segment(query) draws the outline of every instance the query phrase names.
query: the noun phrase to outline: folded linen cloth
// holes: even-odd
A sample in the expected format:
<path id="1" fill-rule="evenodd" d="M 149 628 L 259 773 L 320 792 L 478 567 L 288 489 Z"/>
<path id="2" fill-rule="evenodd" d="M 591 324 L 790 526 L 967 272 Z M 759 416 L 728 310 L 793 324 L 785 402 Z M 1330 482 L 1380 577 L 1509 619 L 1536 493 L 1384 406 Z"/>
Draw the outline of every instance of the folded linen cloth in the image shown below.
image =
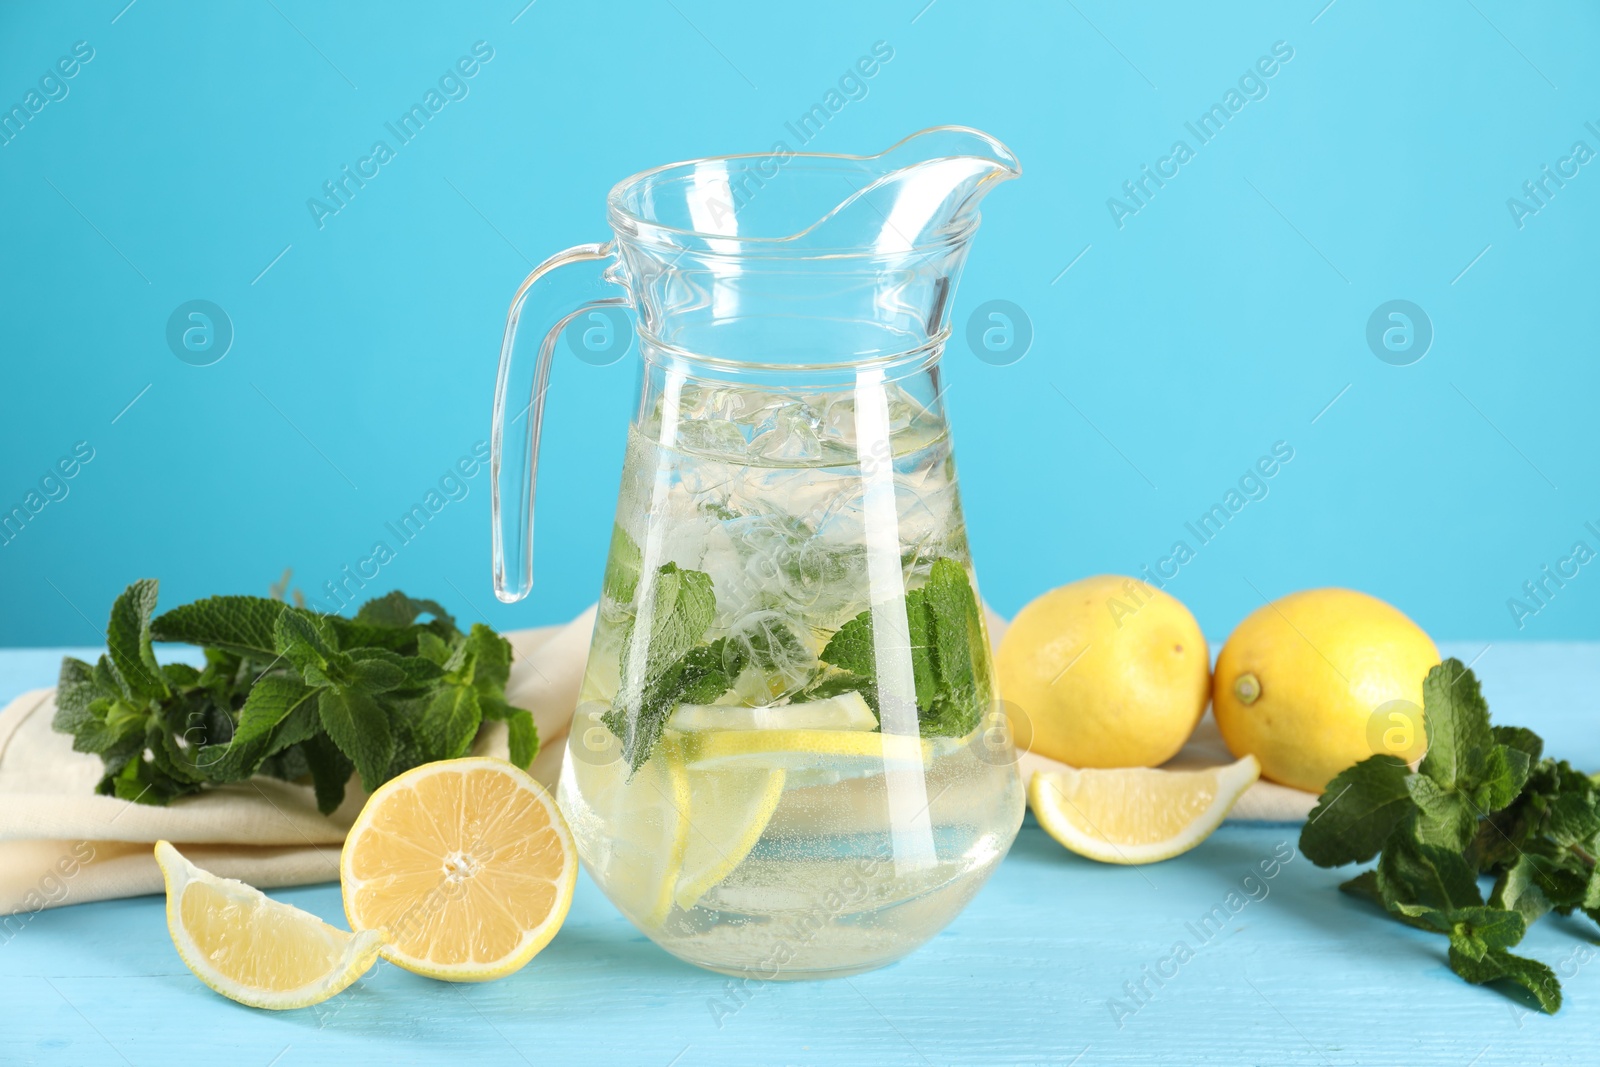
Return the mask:
<path id="1" fill-rule="evenodd" d="M 171 840 L 203 868 L 265 888 L 337 880 L 339 849 L 366 796 L 352 780 L 344 804 L 328 817 L 318 813 L 311 787 L 264 777 L 211 789 L 160 808 L 94 794 L 102 769 L 98 757 L 72 751 L 70 737 L 53 731 L 54 689 L 23 693 L 0 712 L 0 944 L 35 912 L 55 906 L 159 892 L 163 884 L 150 847 L 157 839 Z M 508 702 L 533 712 L 542 744 L 531 773 L 551 789 L 558 778 L 595 618 L 593 606 L 568 624 L 507 632 L 515 653 L 507 690 Z M 1317 797 L 1261 781 L 1242 797 L 1229 818 L 1236 820 L 1303 821 Z M 1224 764 L 1231 759 L 1209 715 L 1169 768 Z M 489 723 L 479 736 L 474 753 L 504 757 L 508 751 L 504 723 Z M 1019 761 L 1023 773 L 1062 765 L 1030 752 Z M 1005 622 L 989 612 L 990 637 L 997 642 Z"/>

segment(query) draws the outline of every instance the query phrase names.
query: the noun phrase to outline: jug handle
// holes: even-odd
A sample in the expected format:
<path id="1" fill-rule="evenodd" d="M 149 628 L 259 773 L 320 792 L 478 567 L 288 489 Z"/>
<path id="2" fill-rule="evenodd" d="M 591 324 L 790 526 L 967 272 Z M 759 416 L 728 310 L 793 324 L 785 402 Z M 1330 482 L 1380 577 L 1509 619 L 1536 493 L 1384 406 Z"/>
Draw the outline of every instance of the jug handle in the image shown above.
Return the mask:
<path id="1" fill-rule="evenodd" d="M 556 344 L 564 328 L 575 318 L 600 306 L 629 306 L 625 288 L 612 276 L 613 242 L 577 245 L 547 258 L 523 280 L 511 303 L 502 341 L 492 416 L 490 466 L 493 585 L 496 597 L 507 604 L 522 600 L 531 591 L 534 505 L 537 463 L 544 404 Z M 538 325 L 550 324 L 543 329 L 525 406 L 515 406 L 523 395 L 512 385 L 515 345 L 519 326 L 531 300 Z M 511 435 L 511 448 L 504 447 L 507 434 Z"/>

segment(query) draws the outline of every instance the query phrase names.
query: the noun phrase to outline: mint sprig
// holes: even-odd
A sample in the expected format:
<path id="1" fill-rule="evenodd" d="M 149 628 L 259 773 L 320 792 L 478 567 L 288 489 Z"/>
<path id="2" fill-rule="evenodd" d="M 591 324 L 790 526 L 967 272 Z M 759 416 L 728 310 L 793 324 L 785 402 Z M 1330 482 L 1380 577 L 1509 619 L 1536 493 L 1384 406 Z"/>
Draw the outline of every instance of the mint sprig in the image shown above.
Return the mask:
<path id="1" fill-rule="evenodd" d="M 1600 922 L 1600 876 L 1594 859 L 1600 852 L 1600 786 L 1565 762 L 1542 757 L 1542 739 L 1524 727 L 1493 726 L 1476 677 L 1456 659 L 1449 659 L 1431 670 L 1424 683 L 1424 723 L 1429 747 L 1415 774 L 1395 756 L 1375 755 L 1338 774 L 1329 785 L 1301 833 L 1300 850 L 1318 866 L 1331 867 L 1379 858 L 1378 866 L 1347 881 L 1341 889 L 1376 902 L 1402 922 L 1449 937 L 1448 965 L 1460 976 L 1473 984 L 1502 983 L 1521 988 L 1550 1014 L 1561 1007 L 1561 985 L 1548 965 L 1511 953 L 1531 924 L 1551 910 L 1565 915 L 1577 910 Z M 1496 879 L 1486 902 L 1478 886 L 1479 876 Z"/>
<path id="2" fill-rule="evenodd" d="M 661 737 L 667 720 L 681 703 L 709 703 L 728 691 L 744 663 L 732 662 L 726 639 L 700 644 L 715 614 L 716 603 L 711 577 L 703 571 L 682 569 L 670 562 L 657 569 L 646 613 L 648 632 L 638 635 L 639 616 L 630 621 L 623 632 L 620 659 L 621 690 L 602 720 L 621 743 L 622 754 L 633 773 L 650 757 Z"/>
<path id="3" fill-rule="evenodd" d="M 927 584 L 906 594 L 905 601 L 915 694 L 921 731 L 926 735 L 964 736 L 977 726 L 993 694 L 980 609 L 964 566 L 956 560 L 941 557 L 932 564 Z M 876 709 L 877 681 L 876 642 L 870 608 L 844 624 L 821 651 L 820 659 L 864 681 L 862 689 Z"/>
<path id="4" fill-rule="evenodd" d="M 73 736 L 75 750 L 99 755 L 106 769 L 97 792 L 158 805 L 212 786 L 264 774 L 287 779 L 312 778 L 320 811 L 337 809 L 353 770 L 368 791 L 417 764 L 464 755 L 485 719 L 507 722 L 512 760 L 525 768 L 537 754 L 537 734 L 530 711 L 509 706 L 504 698 L 512 652 L 508 641 L 484 625 L 463 634 L 440 604 L 393 592 L 365 603 L 354 618 L 318 615 L 268 597 L 222 596 L 195 601 L 153 619 L 158 585 L 142 579 L 117 598 L 107 630 L 109 652 L 93 666 L 69 657 L 62 661 L 54 728 Z M 205 651 L 205 668 L 156 663 L 153 641 L 199 644 Z"/>

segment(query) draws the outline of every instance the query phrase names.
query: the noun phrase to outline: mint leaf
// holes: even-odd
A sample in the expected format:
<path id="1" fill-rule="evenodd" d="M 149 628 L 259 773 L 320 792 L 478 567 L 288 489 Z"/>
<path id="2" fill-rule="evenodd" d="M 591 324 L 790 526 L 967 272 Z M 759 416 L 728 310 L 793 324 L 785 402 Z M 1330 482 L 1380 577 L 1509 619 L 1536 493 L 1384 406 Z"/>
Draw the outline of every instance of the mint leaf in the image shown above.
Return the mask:
<path id="1" fill-rule="evenodd" d="M 939 674 L 936 665 L 937 630 L 934 615 L 928 604 L 925 588 L 908 591 L 904 598 L 915 696 L 919 709 L 931 709 L 940 692 Z M 875 692 L 877 679 L 877 640 L 873 620 L 873 609 L 868 609 L 849 620 L 834 633 L 818 656 L 822 661 L 869 681 Z"/>
<path id="2" fill-rule="evenodd" d="M 936 632 L 933 614 L 928 605 L 924 588 L 907 592 L 904 600 L 915 697 L 919 709 L 927 709 L 930 715 L 940 692 L 939 675 L 936 665 Z M 834 633 L 818 656 L 822 661 L 869 681 L 875 692 L 877 687 L 877 642 L 872 609 L 866 609 L 848 621 Z"/>
<path id="3" fill-rule="evenodd" d="M 790 699 L 793 704 L 827 699 L 850 692 L 859 692 L 876 714 L 877 708 L 877 695 L 871 679 L 848 671 L 836 670 L 824 674 Z"/>
<path id="4" fill-rule="evenodd" d="M 1526 754 L 1530 765 L 1537 764 L 1541 758 L 1543 750 L 1543 742 L 1539 735 L 1526 727 L 1496 725 L 1491 727 L 1492 738 L 1498 743 Z"/>
<path id="5" fill-rule="evenodd" d="M 1377 869 L 1377 883 L 1386 903 L 1391 909 L 1402 903 L 1422 905 L 1441 911 L 1483 905 L 1483 900 L 1476 881 L 1476 873 L 1457 852 L 1420 843 L 1405 834 L 1395 834 L 1384 848 Z"/>
<path id="6" fill-rule="evenodd" d="M 1511 983 L 1533 995 L 1544 1012 L 1552 1014 L 1559 1010 L 1562 1000 L 1560 985 L 1553 971 L 1542 963 L 1498 949 L 1490 949 L 1479 959 L 1459 950 L 1456 944 L 1452 943 L 1449 954 L 1450 968 L 1469 983 L 1480 984 L 1503 981 Z"/>
<path id="7" fill-rule="evenodd" d="M 351 650 L 348 655 L 356 674 L 365 673 L 368 677 L 394 683 L 384 685 L 385 689 L 403 688 L 410 689 L 424 687 L 443 678 L 446 674 L 440 664 L 424 656 L 404 656 L 383 647 L 368 647 Z M 363 663 L 376 661 L 394 668 L 394 672 L 379 669 L 365 669 L 355 666 Z"/>
<path id="8" fill-rule="evenodd" d="M 1556 761 L 1547 778 L 1547 790 L 1535 798 L 1543 816 L 1543 830 L 1553 844 L 1565 848 L 1576 846 L 1587 848 L 1593 845 L 1596 834 L 1600 832 L 1600 800 L 1595 783 L 1564 761 Z"/>
<path id="9" fill-rule="evenodd" d="M 823 661 L 859 677 L 875 678 L 877 669 L 874 645 L 871 610 L 865 610 L 846 622 L 833 634 L 818 657 Z"/>
<path id="10" fill-rule="evenodd" d="M 288 606 L 282 601 L 250 596 L 216 596 L 178 607 L 156 618 L 150 626 L 155 640 L 187 643 L 231 651 L 245 656 L 269 661 L 277 657 L 274 635 L 278 617 Z"/>
<path id="11" fill-rule="evenodd" d="M 1526 924 L 1530 925 L 1550 910 L 1552 905 L 1540 885 L 1545 879 L 1533 857 L 1523 855 L 1509 868 L 1500 875 L 1490 895 L 1490 904 L 1496 907 L 1513 910 L 1522 916 Z"/>
<path id="12" fill-rule="evenodd" d="M 298 678 L 283 676 L 264 677 L 251 689 L 239 716 L 238 724 L 230 740 L 224 744 L 208 746 L 198 761 L 211 768 L 213 781 L 241 780 L 250 777 L 270 752 L 274 733 L 290 714 L 305 706 L 309 712 L 320 690 L 308 686 Z"/>
<path id="13" fill-rule="evenodd" d="M 535 720 L 527 710 L 508 706 L 501 697 L 479 697 L 483 719 L 503 721 L 507 723 L 509 735 L 510 761 L 525 769 L 529 766 L 539 751 L 539 742 Z"/>
<path id="14" fill-rule="evenodd" d="M 439 603 L 431 600 L 411 598 L 402 592 L 396 590 L 365 602 L 358 610 L 355 618 L 357 622 L 384 628 L 401 629 L 411 626 L 419 615 L 428 614 L 454 628 L 455 620 Z"/>
<path id="15" fill-rule="evenodd" d="M 1381 907 L 1386 907 L 1381 890 L 1378 885 L 1376 871 L 1371 868 L 1340 884 L 1340 891 L 1369 901 Z M 1338 864 L 1327 864 L 1333 866 Z"/>
<path id="16" fill-rule="evenodd" d="M 631 714 L 620 702 L 602 715 L 602 721 L 621 742 L 622 753 L 632 772 L 636 772 L 650 756 L 659 740 L 672 713 L 682 703 L 711 703 L 727 691 L 732 681 L 725 669 L 726 638 L 691 649 L 649 684 Z"/>
<path id="17" fill-rule="evenodd" d="M 1424 682 L 1424 722 L 1428 738 L 1428 751 L 1408 787 L 1419 810 L 1416 831 L 1419 841 L 1445 848 L 1464 850 L 1477 834 L 1479 819 L 1511 804 L 1527 781 L 1530 765 L 1529 752 L 1496 741 L 1476 677 L 1456 659 L 1447 660 L 1431 670 Z M 1531 744 L 1529 736 L 1509 735 L 1519 745 Z"/>
<path id="18" fill-rule="evenodd" d="M 940 673 L 937 666 L 937 633 L 936 618 L 928 600 L 926 587 L 906 593 L 905 603 L 915 696 L 920 720 L 937 716 L 935 705 L 942 692 Z"/>
<path id="19" fill-rule="evenodd" d="M 508 681 L 513 651 L 509 641 L 484 624 L 474 624 L 469 634 L 447 666 L 457 677 L 460 683 L 473 686 L 483 693 L 503 691 Z"/>
<path id="20" fill-rule="evenodd" d="M 919 723 L 922 734 L 963 736 L 973 730 L 992 700 L 993 687 L 980 607 L 964 566 L 954 559 L 941 558 L 933 562 L 927 584 L 906 594 L 904 602 Z M 819 656 L 822 661 L 867 680 L 875 699 L 878 680 L 872 608 L 847 621 L 830 639 Z"/>
<path id="21" fill-rule="evenodd" d="M 1419 774 L 1409 776 L 1406 785 L 1418 812 L 1415 828 L 1416 839 L 1424 844 L 1461 851 L 1475 835 L 1478 822 L 1478 810 L 1470 804 L 1466 794 L 1457 788 L 1445 788 L 1429 777 Z"/>
<path id="22" fill-rule="evenodd" d="M 602 595 L 624 605 L 631 604 L 634 598 L 642 566 L 642 555 L 638 546 L 619 524 L 614 524 L 605 572 L 602 582 Z"/>
<path id="23" fill-rule="evenodd" d="M 1526 929 L 1522 916 L 1516 912 L 1490 906 L 1478 905 L 1443 910 L 1429 906 L 1400 903 L 1394 906 L 1400 914 L 1417 920 L 1417 926 L 1448 935 L 1453 946 L 1475 959 L 1480 959 L 1488 950 L 1509 948 L 1520 941 Z"/>
<path id="24" fill-rule="evenodd" d="M 201 672 L 193 667 L 182 663 L 169 663 L 160 665 L 161 674 L 169 689 L 192 687 L 200 684 Z"/>
<path id="25" fill-rule="evenodd" d="M 708 646 L 696 646 L 715 614 L 715 597 L 710 577 L 703 572 L 679 569 L 676 564 L 668 563 L 658 569 L 654 588 L 645 592 L 647 608 L 624 629 L 619 665 L 622 681 L 618 696 L 602 719 L 622 743 L 624 755 L 634 772 L 645 762 L 659 740 L 667 718 L 687 694 L 703 692 L 721 684 L 712 699 L 728 689 L 730 681 L 723 669 L 725 639 Z M 637 628 L 642 619 L 649 627 L 642 664 L 635 662 L 639 656 Z"/>
<path id="26" fill-rule="evenodd" d="M 339 749 L 326 734 L 320 734 L 301 745 L 312 778 L 319 811 L 326 815 L 337 809 L 343 801 L 347 783 L 354 769 L 354 764 Z"/>
<path id="27" fill-rule="evenodd" d="M 1479 814 L 1484 815 L 1498 811 L 1509 805 L 1520 794 L 1528 779 L 1531 768 L 1530 756 L 1526 751 L 1497 743 L 1491 750 L 1472 797 Z"/>
<path id="28" fill-rule="evenodd" d="M 475 690 L 467 686 L 445 685 L 437 690 L 428 705 L 420 723 L 419 732 L 440 759 L 455 759 L 466 754 L 477 732 L 482 716 Z"/>
<path id="29" fill-rule="evenodd" d="M 152 579 L 141 579 L 131 584 L 114 602 L 107 630 L 108 647 L 112 662 L 135 696 L 158 698 L 166 695 L 167 690 L 151 644 L 151 616 L 157 601 L 158 583 Z"/>
<path id="30" fill-rule="evenodd" d="M 932 621 L 932 632 L 939 689 L 932 718 L 935 734 L 963 736 L 973 730 L 992 700 L 990 663 L 981 611 L 965 567 L 954 559 L 942 558 L 934 561 L 924 593 Z"/>
<path id="31" fill-rule="evenodd" d="M 1480 958 L 1482 953 L 1514 947 L 1521 941 L 1526 931 L 1526 923 L 1522 915 L 1515 911 L 1488 906 L 1456 909 L 1449 915 L 1454 928 L 1450 931 L 1453 945 L 1460 945 L 1470 955 Z"/>
<path id="32" fill-rule="evenodd" d="M 300 609 L 288 608 L 280 613 L 276 624 L 274 638 L 279 657 L 294 667 L 309 684 L 325 685 L 346 681 L 343 669 L 349 661 L 336 651 L 331 631 L 315 616 Z"/>
<path id="33" fill-rule="evenodd" d="M 388 716 L 372 697 L 358 688 L 328 687 L 318 694 L 318 704 L 321 721 L 328 735 L 343 753 L 350 759 L 361 776 L 363 787 L 370 794 L 386 779 L 389 765 L 394 753 L 394 739 Z"/>
<path id="34" fill-rule="evenodd" d="M 59 674 L 56 696 L 56 711 L 52 724 L 54 731 L 65 733 L 75 733 L 94 719 L 89 706 L 98 694 L 93 668 L 88 664 L 71 657 L 64 657 Z"/>
<path id="35" fill-rule="evenodd" d="M 520 768 L 526 769 L 531 765 L 539 750 L 539 743 L 535 721 L 529 711 L 519 708 L 511 708 L 505 720 L 508 727 L 509 760 Z"/>
<path id="36" fill-rule="evenodd" d="M 1423 682 L 1425 728 L 1428 748 L 1418 770 L 1446 792 L 1476 785 L 1495 742 L 1490 729 L 1488 709 L 1475 676 L 1457 659 L 1451 658 L 1432 668 Z"/>
<path id="37" fill-rule="evenodd" d="M 682 570 L 670 562 L 658 569 L 653 598 L 648 590 L 645 595 L 648 611 L 643 610 L 624 635 L 621 668 L 625 688 L 631 683 L 637 686 L 668 668 L 698 643 L 715 614 L 715 597 L 709 575 L 700 571 Z M 644 644 L 645 664 L 634 664 L 637 625 L 647 614 L 649 630 Z"/>
<path id="38" fill-rule="evenodd" d="M 1405 762 L 1391 755 L 1374 755 L 1339 773 L 1328 785 L 1300 834 L 1300 850 L 1317 866 L 1330 867 L 1369 860 L 1377 854 L 1396 827 L 1417 809 L 1406 786 L 1411 774 Z"/>
<path id="39" fill-rule="evenodd" d="M 429 631 L 424 630 L 417 633 L 417 655 L 442 667 L 451 658 L 452 652 L 451 646 L 437 635 Z"/>
<path id="40" fill-rule="evenodd" d="M 341 675 L 350 684 L 356 685 L 370 693 L 380 693 L 399 688 L 408 683 L 408 673 L 395 654 L 382 649 L 364 649 L 348 654 L 349 663 L 342 666 Z"/>

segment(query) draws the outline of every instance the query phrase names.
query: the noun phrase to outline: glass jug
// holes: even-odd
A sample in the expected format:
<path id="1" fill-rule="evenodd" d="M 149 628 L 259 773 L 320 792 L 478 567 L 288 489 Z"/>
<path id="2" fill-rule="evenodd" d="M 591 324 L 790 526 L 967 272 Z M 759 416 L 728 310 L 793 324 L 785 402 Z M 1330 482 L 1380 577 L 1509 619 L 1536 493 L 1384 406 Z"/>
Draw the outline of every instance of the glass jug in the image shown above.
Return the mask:
<path id="1" fill-rule="evenodd" d="M 618 909 L 667 952 L 711 970 L 772 980 L 854 974 L 895 960 L 939 932 L 970 900 L 1005 854 L 1020 825 L 1024 802 L 1004 717 L 993 697 L 989 648 L 959 501 L 939 367 L 952 298 L 985 193 L 1021 171 L 1009 149 L 977 130 L 946 126 L 921 132 L 872 157 L 775 152 L 698 160 L 652 169 L 619 183 L 607 199 L 614 241 L 571 248 L 538 265 L 515 294 L 504 335 L 494 409 L 492 456 L 495 592 L 505 602 L 530 591 L 534 477 L 543 404 L 557 338 L 581 316 L 633 314 L 642 362 L 640 401 L 632 420 L 600 606 L 558 792 L 587 870 Z M 514 358 L 520 325 L 532 312 L 537 359 Z"/>

